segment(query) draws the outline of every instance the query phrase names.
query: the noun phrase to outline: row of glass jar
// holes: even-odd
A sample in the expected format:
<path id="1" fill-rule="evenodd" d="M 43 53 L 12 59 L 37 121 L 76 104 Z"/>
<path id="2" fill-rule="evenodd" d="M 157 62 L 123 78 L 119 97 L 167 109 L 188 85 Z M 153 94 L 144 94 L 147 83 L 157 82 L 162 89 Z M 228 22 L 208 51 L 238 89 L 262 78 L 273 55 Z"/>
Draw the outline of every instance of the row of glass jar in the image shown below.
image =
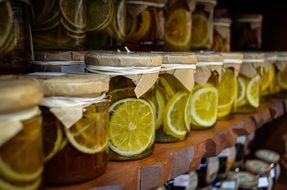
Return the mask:
<path id="1" fill-rule="evenodd" d="M 242 61 L 242 54 L 227 54 L 223 56 L 215 53 L 129 53 L 107 52 L 92 52 L 85 56 L 86 70 L 92 73 L 72 74 L 47 72 L 43 73 L 34 73 L 27 76 L 2 76 L 0 85 L 1 93 L 0 126 L 5 138 L 1 138 L 0 150 L 1 184 L 3 189 L 39 186 L 43 169 L 43 159 L 45 163 L 44 174 L 46 184 L 65 184 L 82 182 L 94 178 L 102 173 L 108 161 L 108 157 L 113 160 L 132 160 L 146 157 L 152 154 L 154 142 L 172 142 L 184 140 L 188 137 L 190 129 L 204 129 L 214 126 L 218 117 L 223 118 L 236 110 L 238 94 L 242 95 L 245 101 L 241 106 L 241 111 L 246 111 L 246 107 L 255 109 L 259 106 L 260 82 L 259 72 L 263 67 L 264 54 L 244 54 L 243 64 L 239 70 L 239 65 Z M 62 61 L 66 59 L 76 58 L 78 54 L 70 52 L 61 52 L 61 56 L 54 52 L 46 52 L 41 54 L 43 59 L 53 59 L 54 61 L 39 61 L 34 63 L 46 67 L 72 69 L 64 66 L 78 65 L 79 61 Z M 245 89 L 238 90 L 236 77 L 239 71 Z M 42 141 L 44 148 L 44 157 L 42 150 Z M 43 120 L 41 129 L 41 113 Z M 41 136 L 43 129 L 43 142 Z M 37 107 L 39 104 L 42 112 Z M 56 62 L 54 57 L 59 58 Z M 44 93 L 45 98 L 41 100 Z"/>

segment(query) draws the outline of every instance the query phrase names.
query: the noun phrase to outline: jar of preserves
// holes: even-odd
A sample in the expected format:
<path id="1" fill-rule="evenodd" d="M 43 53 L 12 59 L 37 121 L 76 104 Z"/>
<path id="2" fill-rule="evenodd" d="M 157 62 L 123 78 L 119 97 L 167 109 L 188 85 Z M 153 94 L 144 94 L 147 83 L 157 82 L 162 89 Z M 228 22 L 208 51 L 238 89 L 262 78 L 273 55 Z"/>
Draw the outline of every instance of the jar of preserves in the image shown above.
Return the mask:
<path id="1" fill-rule="evenodd" d="M 242 65 L 243 54 L 237 53 L 221 53 L 224 58 L 224 64 L 223 62 L 224 71 L 221 77 L 221 80 L 219 84 L 218 89 L 220 96 L 219 95 L 218 109 L 218 113 L 217 118 L 220 119 L 226 119 L 231 113 L 235 113 L 237 108 L 237 93 L 238 91 L 237 80 L 240 69 L 241 63 Z"/>
<path id="2" fill-rule="evenodd" d="M 232 180 L 236 180 L 238 183 L 238 190 L 259 190 L 258 187 L 258 181 L 259 181 L 258 177 L 249 172 L 242 171 L 240 172 L 232 172 L 228 174 L 228 179 Z"/>
<path id="3" fill-rule="evenodd" d="M 32 61 L 32 68 L 33 72 L 54 72 L 73 73 L 80 73 L 85 72 L 84 55 L 85 57 L 86 52 L 82 51 L 36 51 L 34 57 L 35 55 L 35 59 L 36 60 Z"/>
<path id="4" fill-rule="evenodd" d="M 6 190 L 15 189 L 41 189 L 40 187 L 42 179 L 43 165 L 44 161 L 42 143 L 42 130 L 41 126 L 42 124 L 41 113 L 38 107 L 43 98 L 43 94 L 40 86 L 36 81 L 15 77 L 8 78 L 1 77 L 0 82 L 0 92 L 1 90 L 0 99 L 1 103 L 0 108 L 0 127 L 1 131 L 0 146 L 0 189 Z"/>
<path id="5" fill-rule="evenodd" d="M 202 159 L 200 164 L 196 171 L 198 176 L 198 184 L 197 189 L 209 189 L 208 187 L 212 186 L 211 185 L 216 179 L 218 175 L 219 167 L 219 161 L 218 157 L 210 157 L 208 158 L 204 158 Z"/>
<path id="6" fill-rule="evenodd" d="M 262 71 L 261 74 L 261 90 L 262 100 L 268 100 L 275 92 L 276 84 L 273 82 L 277 82 L 275 80 L 275 63 L 277 59 L 277 54 L 275 53 L 265 53 L 265 63 L 262 65 L 264 66 Z"/>
<path id="7" fill-rule="evenodd" d="M 77 74 L 55 73 L 30 73 L 31 77 L 37 78 L 41 83 L 45 97 L 41 105 L 43 120 L 43 138 L 45 161 L 44 179 L 46 184 L 51 185 L 75 184 L 93 179 L 100 175 L 104 170 L 108 162 L 108 111 L 110 100 L 104 93 L 108 91 L 109 85 L 109 76 L 92 74 Z"/>
<path id="8" fill-rule="evenodd" d="M 86 35 L 85 3 L 85 0 L 79 0 L 71 1 L 67 0 L 51 1 L 47 0 L 41 1 L 33 0 L 32 3 L 35 17 L 34 18 L 33 27 L 32 25 L 34 49 L 39 50 L 76 50 L 83 49 L 85 41 Z"/>
<path id="9" fill-rule="evenodd" d="M 236 150 L 235 146 L 228 148 L 223 150 L 218 156 L 219 160 L 219 166 L 218 179 L 222 179 L 226 178 L 227 174 L 231 169 L 232 168 L 235 161 L 236 155 Z"/>
<path id="10" fill-rule="evenodd" d="M 273 151 L 265 149 L 262 149 L 255 152 L 255 157 L 269 164 L 270 164 L 271 168 L 272 168 L 270 172 L 270 176 L 273 180 L 274 183 L 279 177 L 281 172 L 280 164 L 279 163 L 280 159 L 280 155 L 277 153 Z"/>
<path id="11" fill-rule="evenodd" d="M 219 80 L 221 76 L 223 68 L 223 57 L 219 54 L 207 52 L 197 53 L 198 61 L 196 65 L 195 80 L 195 86 L 192 91 L 192 100 L 190 103 L 190 107 L 194 108 L 191 112 L 191 129 L 206 129 L 211 127 L 215 125 L 217 120 L 218 101 L 220 96 L 218 89 Z"/>
<path id="12" fill-rule="evenodd" d="M 110 89 L 108 94 L 112 96 L 111 105 L 109 111 L 109 117 L 110 121 L 109 130 L 110 137 L 109 141 L 110 151 L 110 159 L 115 160 L 133 160 L 146 157 L 152 154 L 154 146 L 155 132 L 156 116 L 155 93 L 155 87 L 162 62 L 162 56 L 149 53 L 129 53 L 107 52 L 100 51 L 90 53 L 86 56 L 85 63 L 89 72 L 106 74 L 110 75 Z"/>
<path id="13" fill-rule="evenodd" d="M 192 37 L 192 12 L 194 11 L 195 5 L 195 0 L 169 0 L 166 6 L 166 18 L 165 23 L 164 42 L 165 48 L 166 50 L 177 51 L 187 51 L 190 49 L 190 45 Z"/>
<path id="14" fill-rule="evenodd" d="M 278 55 L 276 63 L 276 71 L 275 73 L 277 81 L 276 81 L 275 84 L 277 83 L 277 85 L 275 87 L 275 91 L 279 93 L 278 94 L 277 97 L 282 98 L 286 98 L 287 96 L 287 60 L 287 52 L 280 52 L 276 55 Z"/>
<path id="15" fill-rule="evenodd" d="M 23 73 L 28 72 L 30 68 L 30 61 L 32 58 L 33 52 L 32 39 L 30 33 L 32 14 L 32 10 L 29 1 L 17 0 L 4 0 L 0 2 L 0 16 L 1 20 L 0 33 L 0 74 Z"/>
<path id="16" fill-rule="evenodd" d="M 211 50 L 213 51 L 224 52 L 230 52 L 231 42 L 231 33 L 230 29 L 231 23 L 231 19 L 227 18 L 217 18 L 215 19 L 214 20 L 214 26 L 213 37 L 213 41 Z"/>
<path id="17" fill-rule="evenodd" d="M 262 24 L 263 16 L 261 15 L 253 15 L 247 14 L 249 15 L 241 15 L 236 18 L 233 22 L 232 29 L 232 49 L 235 50 L 244 50 L 242 51 L 251 50 L 257 50 L 261 49 L 262 39 Z"/>
<path id="18" fill-rule="evenodd" d="M 250 112 L 254 112 L 259 107 L 260 97 L 261 79 L 260 75 L 262 67 L 262 63 L 263 65 L 265 61 L 264 57 L 265 59 L 264 53 L 244 53 L 244 57 L 243 62 L 240 68 L 240 71 L 238 79 L 238 91 L 237 102 L 238 100 L 237 107 L 237 111 L 243 113 Z"/>
<path id="19" fill-rule="evenodd" d="M 155 98 L 156 112 L 157 117 L 156 124 L 156 142 L 160 142 L 164 143 L 181 141 L 186 139 L 189 135 L 191 119 L 191 113 L 193 109 L 190 104 L 191 98 L 191 91 L 194 85 L 194 75 L 196 67 L 197 57 L 195 54 L 189 53 L 167 53 L 163 55 L 163 62 L 160 74 L 159 81 L 156 86 L 156 94 Z"/>
<path id="20" fill-rule="evenodd" d="M 211 49 L 213 42 L 213 27 L 214 9 L 215 5 L 216 7 L 217 1 L 215 0 L 196 0 L 196 7 L 194 12 L 192 16 L 192 30 L 191 49 L 194 50 L 207 50 Z"/>
<path id="21" fill-rule="evenodd" d="M 122 47 L 126 39 L 126 0 L 86 0 L 86 11 L 87 24 L 86 26 L 87 34 L 86 47 L 92 49 L 113 49 Z"/>
<path id="22" fill-rule="evenodd" d="M 140 1 L 134 0 L 127 0 L 127 15 L 126 20 L 127 24 L 126 33 L 126 44 L 130 49 L 143 50 L 159 50 L 163 47 L 164 41 L 164 26 L 165 22 L 164 9 L 167 0 L 144 0 Z"/>

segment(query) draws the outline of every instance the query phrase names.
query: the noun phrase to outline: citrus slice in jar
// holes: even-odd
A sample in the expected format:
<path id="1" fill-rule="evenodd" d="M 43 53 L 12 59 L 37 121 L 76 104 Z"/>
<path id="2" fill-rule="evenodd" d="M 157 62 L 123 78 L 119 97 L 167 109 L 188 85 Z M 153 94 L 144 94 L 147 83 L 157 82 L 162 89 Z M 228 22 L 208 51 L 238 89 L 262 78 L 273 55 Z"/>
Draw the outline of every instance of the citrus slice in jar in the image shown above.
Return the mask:
<path id="1" fill-rule="evenodd" d="M 201 127 L 210 127 L 214 125 L 216 121 L 217 116 L 218 98 L 218 90 L 210 84 L 206 84 L 200 88 L 196 89 L 192 94 L 191 103 L 191 120 L 196 126 Z"/>
<path id="2" fill-rule="evenodd" d="M 160 88 L 162 87 L 157 86 L 156 89 L 155 103 L 156 109 L 156 129 L 158 129 L 163 123 L 164 111 L 166 103 L 166 98 L 164 94 L 164 90 L 162 89 Z"/>
<path id="3" fill-rule="evenodd" d="M 287 89 L 287 68 L 286 68 L 282 71 L 281 71 L 277 74 L 277 78 L 279 86 L 283 89 Z"/>
<path id="4" fill-rule="evenodd" d="M 219 97 L 218 106 L 218 117 L 223 117 L 227 115 L 231 112 L 234 100 L 237 98 L 236 82 L 237 83 L 235 75 L 233 71 L 229 69 L 226 69 L 223 75 L 219 85 L 218 88 Z"/>
<path id="5" fill-rule="evenodd" d="M 185 126 L 188 132 L 190 131 L 191 117 L 191 101 L 192 95 L 191 93 L 187 96 L 186 101 L 184 116 Z"/>
<path id="6" fill-rule="evenodd" d="M 167 79 L 168 78 L 166 78 L 162 76 L 159 78 L 159 83 L 164 89 L 168 97 L 172 97 L 175 93 L 175 89 L 171 86 Z"/>
<path id="7" fill-rule="evenodd" d="M 259 105 L 260 95 L 260 83 L 261 79 L 259 75 L 257 75 L 257 76 L 250 80 L 250 81 L 247 86 L 246 93 L 247 100 L 251 106 L 255 107 L 256 109 Z"/>
<path id="8" fill-rule="evenodd" d="M 127 98 L 115 102 L 111 105 L 109 110 L 110 116 L 110 123 L 109 127 L 110 137 L 110 148 L 115 152 L 120 155 L 125 156 L 131 156 L 139 154 L 145 151 L 152 143 L 154 139 L 155 129 L 155 116 L 153 108 L 148 101 L 142 99 L 132 98 Z"/>
<path id="9" fill-rule="evenodd" d="M 86 7 L 87 27 L 87 31 L 94 31 L 101 30 L 105 28 L 111 23 L 113 15 L 114 15 L 114 7 L 113 0 L 96 0 L 98 1 L 92 0 L 87 0 L 86 4 L 87 6 Z"/>
<path id="10" fill-rule="evenodd" d="M 41 178 L 40 178 L 33 182 L 28 184 L 24 184 L 18 185 L 12 184 L 0 178 L 0 189 L 7 190 L 34 190 L 39 189 L 39 187 L 41 183 Z"/>
<path id="11" fill-rule="evenodd" d="M 0 7 L 0 16 L 1 20 L 0 25 L 0 48 L 2 48 L 2 47 L 8 38 L 10 34 L 12 28 L 13 22 L 13 13 L 11 5 L 9 0 L 5 0 L 4 2 L 1 2 Z"/>
<path id="12" fill-rule="evenodd" d="M 237 106 L 242 106 L 246 104 L 246 83 L 247 83 L 246 79 L 240 76 L 239 75 L 237 82 L 238 80 L 237 85 L 238 85 L 237 98 Z"/>
<path id="13" fill-rule="evenodd" d="M 163 129 L 165 133 L 179 139 L 183 139 L 187 133 L 186 127 L 185 124 L 185 112 L 184 114 L 186 103 L 187 97 L 187 93 L 183 92 L 178 92 L 168 101 L 164 114 L 164 127 Z"/>
<path id="14" fill-rule="evenodd" d="M 265 91 L 271 84 L 273 80 L 274 76 L 274 71 L 275 73 L 274 67 L 275 66 L 271 65 L 268 70 L 264 72 L 261 76 L 261 91 Z"/>
<path id="15" fill-rule="evenodd" d="M 104 111 L 96 113 L 95 113 L 94 109 L 94 105 L 92 105 L 85 108 L 86 110 L 83 115 L 83 117 L 70 128 L 63 127 L 67 138 L 69 143 L 75 148 L 79 151 L 88 154 L 94 154 L 102 151 L 105 150 L 108 144 L 108 133 L 107 128 L 108 122 L 107 124 L 108 117 L 106 112 Z"/>
<path id="16" fill-rule="evenodd" d="M 41 176 L 43 169 L 43 161 L 44 159 L 42 155 L 42 131 L 39 123 L 41 119 L 35 119 L 23 121 L 24 125 L 22 130 L 15 136 L 10 140 L 0 147 L 0 178 L 13 182 L 18 183 L 31 182 L 35 180 Z"/>
<path id="17" fill-rule="evenodd" d="M 191 43 L 193 47 L 199 47 L 204 45 L 208 42 L 209 38 L 209 30 L 208 21 L 204 14 L 193 14 L 192 17 L 192 36 Z"/>
<path id="18" fill-rule="evenodd" d="M 179 47 L 188 47 L 190 43 L 191 39 L 191 23 L 192 21 L 190 12 L 182 8 L 180 8 L 175 10 L 171 13 L 166 21 L 165 26 L 165 40 L 170 46 Z"/>

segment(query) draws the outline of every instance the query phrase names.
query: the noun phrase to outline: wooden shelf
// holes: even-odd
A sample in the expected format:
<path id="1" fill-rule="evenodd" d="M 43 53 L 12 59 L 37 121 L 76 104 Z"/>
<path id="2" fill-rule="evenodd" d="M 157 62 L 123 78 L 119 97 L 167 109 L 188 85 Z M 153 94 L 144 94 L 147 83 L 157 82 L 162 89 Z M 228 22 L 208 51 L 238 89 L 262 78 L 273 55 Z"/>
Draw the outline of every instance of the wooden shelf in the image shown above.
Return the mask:
<path id="1" fill-rule="evenodd" d="M 156 144 L 153 155 L 141 160 L 131 161 L 124 161 L 120 162 L 110 161 L 106 170 L 103 175 L 94 180 L 81 184 L 71 186 L 46 188 L 52 190 L 66 190 L 70 189 L 75 190 L 82 190 L 91 189 L 96 190 L 117 189 L 137 189 L 146 190 L 154 188 L 163 184 L 168 180 L 186 172 L 196 169 L 201 161 L 202 157 L 214 156 L 220 153 L 224 149 L 234 145 L 238 136 L 246 135 L 260 127 L 264 124 L 283 115 L 286 110 L 287 101 L 279 100 L 272 100 L 264 103 L 262 103 L 256 114 L 238 114 L 225 121 L 218 121 L 215 127 L 205 130 L 195 131 L 191 131 L 188 139 L 182 142 L 166 144 Z"/>

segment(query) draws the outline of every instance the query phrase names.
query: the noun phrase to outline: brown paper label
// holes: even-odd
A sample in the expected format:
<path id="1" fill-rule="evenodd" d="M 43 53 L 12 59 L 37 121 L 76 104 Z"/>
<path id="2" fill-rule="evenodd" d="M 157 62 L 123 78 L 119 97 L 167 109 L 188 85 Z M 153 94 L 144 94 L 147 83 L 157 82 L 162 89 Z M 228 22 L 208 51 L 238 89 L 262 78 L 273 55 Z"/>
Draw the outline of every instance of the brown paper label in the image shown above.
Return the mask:
<path id="1" fill-rule="evenodd" d="M 179 80 L 188 91 L 191 91 L 193 89 L 194 85 L 194 76 L 195 70 L 193 69 L 177 69 L 175 70 L 173 75 Z"/>
<path id="2" fill-rule="evenodd" d="M 252 64 L 245 63 L 241 65 L 240 70 L 240 74 L 241 74 L 251 79 L 257 75 L 257 71 L 253 64 Z"/>
<path id="3" fill-rule="evenodd" d="M 82 118 L 83 114 L 83 107 L 81 106 L 73 106 L 73 107 L 55 108 L 50 108 L 50 110 L 57 118 L 66 128 L 69 128 Z"/>
<path id="4" fill-rule="evenodd" d="M 281 62 L 277 61 L 275 64 L 276 68 L 280 71 L 282 71 L 280 72 L 284 71 L 287 66 L 287 62 L 279 61 Z"/>
<path id="5" fill-rule="evenodd" d="M 21 121 L 11 120 L 6 120 L 4 121 L 0 121 L 0 147 L 17 135 L 23 128 L 22 123 Z"/>
<path id="6" fill-rule="evenodd" d="M 214 26 L 214 28 L 220 35 L 223 39 L 225 39 L 229 38 L 229 36 L 230 32 L 228 27 L 222 26 Z"/>
<path id="7" fill-rule="evenodd" d="M 207 84 L 207 82 L 211 75 L 211 72 L 209 68 L 207 67 L 198 67 L 197 66 L 196 71 L 194 75 L 194 78 L 195 82 L 201 85 L 204 85 L 206 82 Z"/>

